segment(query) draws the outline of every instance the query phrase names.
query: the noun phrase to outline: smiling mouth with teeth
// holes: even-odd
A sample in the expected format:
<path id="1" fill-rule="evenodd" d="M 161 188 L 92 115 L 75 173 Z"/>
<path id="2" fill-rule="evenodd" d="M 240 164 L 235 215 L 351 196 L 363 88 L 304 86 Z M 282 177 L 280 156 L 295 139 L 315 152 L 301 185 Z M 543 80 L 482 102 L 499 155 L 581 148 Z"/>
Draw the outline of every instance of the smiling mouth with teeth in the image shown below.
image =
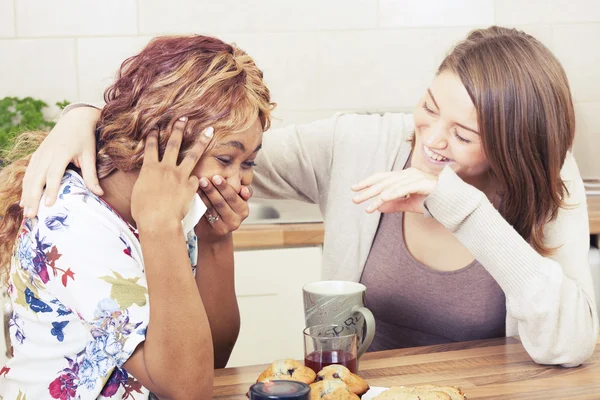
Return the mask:
<path id="1" fill-rule="evenodd" d="M 433 161 L 440 162 L 448 162 L 452 160 L 448 158 L 435 153 L 426 146 L 423 146 L 424 151 L 427 156 Z"/>

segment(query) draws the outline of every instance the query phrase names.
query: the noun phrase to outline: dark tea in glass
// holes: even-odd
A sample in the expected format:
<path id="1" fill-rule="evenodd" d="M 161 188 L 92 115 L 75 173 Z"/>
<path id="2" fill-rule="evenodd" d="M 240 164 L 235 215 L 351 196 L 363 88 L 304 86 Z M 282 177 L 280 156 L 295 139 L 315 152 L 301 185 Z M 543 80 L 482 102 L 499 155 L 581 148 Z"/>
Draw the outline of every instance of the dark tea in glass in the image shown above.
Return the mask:
<path id="1" fill-rule="evenodd" d="M 358 367 L 357 356 L 358 344 L 358 336 L 355 328 L 341 325 L 335 325 L 320 325 L 309 327 L 304 330 L 304 345 L 305 365 L 317 373 L 326 366 L 334 364 L 339 364 L 344 366 L 349 369 L 352 373 L 357 373 Z"/>
<path id="2" fill-rule="evenodd" d="M 337 364 L 343 365 L 353 373 L 357 373 L 357 361 L 356 356 L 349 352 L 341 350 L 326 350 L 324 351 L 315 351 L 305 356 L 305 365 L 317 373 L 325 367 L 330 365 Z"/>

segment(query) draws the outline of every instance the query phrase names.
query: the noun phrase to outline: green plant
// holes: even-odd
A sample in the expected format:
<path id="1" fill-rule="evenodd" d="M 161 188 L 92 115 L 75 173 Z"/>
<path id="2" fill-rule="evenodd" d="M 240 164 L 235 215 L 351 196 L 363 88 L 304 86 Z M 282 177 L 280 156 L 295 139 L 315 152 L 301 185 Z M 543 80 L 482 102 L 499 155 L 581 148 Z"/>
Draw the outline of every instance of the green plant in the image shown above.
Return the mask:
<path id="1" fill-rule="evenodd" d="M 0 100 L 0 155 L 10 149 L 16 136 L 20 133 L 27 130 L 50 130 L 56 123 L 46 118 L 43 113 L 43 109 L 49 106 L 44 101 L 30 97 L 21 98 L 15 97 L 6 97 Z M 66 101 L 55 103 L 61 109 L 67 106 L 70 102 Z"/>

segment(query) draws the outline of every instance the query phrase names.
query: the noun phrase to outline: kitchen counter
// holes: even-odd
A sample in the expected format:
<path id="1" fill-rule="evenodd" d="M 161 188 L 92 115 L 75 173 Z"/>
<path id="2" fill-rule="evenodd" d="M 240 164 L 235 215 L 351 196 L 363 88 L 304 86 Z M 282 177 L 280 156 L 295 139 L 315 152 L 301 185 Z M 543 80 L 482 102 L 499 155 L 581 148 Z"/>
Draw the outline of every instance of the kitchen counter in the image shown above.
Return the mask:
<path id="1" fill-rule="evenodd" d="M 289 224 L 242 225 L 233 235 L 234 243 L 236 250 L 293 247 L 322 245 L 323 241 L 324 233 L 323 223 L 293 223 Z M 588 204 L 589 221 L 591 234 L 600 234 L 600 196 L 588 196 L 587 200 Z"/>
<path id="2" fill-rule="evenodd" d="M 317 246 L 323 244 L 324 232 L 324 228 L 323 223 L 301 223 L 297 224 L 276 224 L 254 225 L 242 225 L 238 230 L 233 233 L 234 246 L 236 250 L 251 249 L 279 248 L 286 247 Z"/>

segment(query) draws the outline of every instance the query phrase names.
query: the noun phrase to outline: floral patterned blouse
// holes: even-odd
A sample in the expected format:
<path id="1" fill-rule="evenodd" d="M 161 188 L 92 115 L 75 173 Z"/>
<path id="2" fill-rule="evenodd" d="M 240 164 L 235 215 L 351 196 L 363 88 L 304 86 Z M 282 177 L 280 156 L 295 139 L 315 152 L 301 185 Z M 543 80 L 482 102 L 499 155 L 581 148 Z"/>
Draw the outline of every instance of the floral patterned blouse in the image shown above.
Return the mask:
<path id="1" fill-rule="evenodd" d="M 13 357 L 0 370 L 0 399 L 34 400 L 43 399 L 149 399 L 153 395 L 122 367 L 139 344 L 144 341 L 149 319 L 149 302 L 141 247 L 135 230 L 106 203 L 86 188 L 81 177 L 76 172 L 68 170 L 63 177 L 57 202 L 51 207 L 40 206 L 38 217 L 24 220 L 13 251 L 8 290 L 13 310 L 9 323 Z M 197 216 L 187 236 L 192 266 L 196 265 L 196 238 L 193 231 Z"/>

